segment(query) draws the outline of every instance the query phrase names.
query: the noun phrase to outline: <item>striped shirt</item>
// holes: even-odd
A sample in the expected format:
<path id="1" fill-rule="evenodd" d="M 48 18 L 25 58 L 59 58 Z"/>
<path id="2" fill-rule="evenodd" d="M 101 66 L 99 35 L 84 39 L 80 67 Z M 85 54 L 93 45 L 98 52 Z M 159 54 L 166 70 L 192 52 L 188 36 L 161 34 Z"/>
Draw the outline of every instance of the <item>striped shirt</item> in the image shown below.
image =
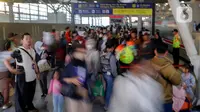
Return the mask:
<path id="1" fill-rule="evenodd" d="M 8 70 L 4 64 L 4 60 L 9 57 L 10 57 L 10 56 L 12 52 L 10 51 L 2 51 L 4 52 L 0 52 L 0 72 L 7 72 Z M 13 59 L 13 61 L 11 63 L 15 61 Z"/>

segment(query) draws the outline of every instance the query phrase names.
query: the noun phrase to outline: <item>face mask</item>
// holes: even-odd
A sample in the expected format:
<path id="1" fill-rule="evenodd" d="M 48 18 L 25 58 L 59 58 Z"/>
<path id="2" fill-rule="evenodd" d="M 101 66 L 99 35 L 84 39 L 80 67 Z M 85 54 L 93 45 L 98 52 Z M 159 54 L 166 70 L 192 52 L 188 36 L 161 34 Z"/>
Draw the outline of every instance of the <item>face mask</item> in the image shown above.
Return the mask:
<path id="1" fill-rule="evenodd" d="M 78 35 L 77 34 L 73 34 L 74 37 Z"/>
<path id="2" fill-rule="evenodd" d="M 105 42 L 107 40 L 107 36 L 104 36 L 103 39 Z"/>
<path id="3" fill-rule="evenodd" d="M 101 33 L 99 36 L 100 38 L 104 36 L 102 35 Z"/>
<path id="4" fill-rule="evenodd" d="M 89 51 L 90 50 L 94 47 L 91 45 L 86 45 L 86 47 Z"/>

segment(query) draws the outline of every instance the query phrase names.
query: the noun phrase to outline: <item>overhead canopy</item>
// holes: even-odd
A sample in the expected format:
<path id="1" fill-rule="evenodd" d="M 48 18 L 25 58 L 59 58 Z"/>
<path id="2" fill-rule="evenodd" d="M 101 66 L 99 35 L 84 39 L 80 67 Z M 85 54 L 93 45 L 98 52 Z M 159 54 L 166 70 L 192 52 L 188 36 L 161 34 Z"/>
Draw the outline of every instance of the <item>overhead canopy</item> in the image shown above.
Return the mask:
<path id="1" fill-rule="evenodd" d="M 40 0 L 0 0 L 0 1 L 5 2 L 13 1 L 16 2 L 23 3 L 25 2 L 28 3 L 26 2 L 31 3 L 39 3 Z M 53 3 L 68 2 L 69 0 L 41 0 L 47 3 L 50 3 L 48 2 Z M 163 3 L 168 1 L 166 0 L 144 0 L 144 2 L 148 2 Z M 72 2 L 83 1 L 90 2 L 94 2 L 94 0 L 70 0 Z M 95 0 L 98 2 L 108 2 L 108 0 Z M 117 2 L 120 0 L 109 0 L 109 2 Z M 186 1 L 187 2 L 191 0 L 179 0 L 182 1 Z"/>

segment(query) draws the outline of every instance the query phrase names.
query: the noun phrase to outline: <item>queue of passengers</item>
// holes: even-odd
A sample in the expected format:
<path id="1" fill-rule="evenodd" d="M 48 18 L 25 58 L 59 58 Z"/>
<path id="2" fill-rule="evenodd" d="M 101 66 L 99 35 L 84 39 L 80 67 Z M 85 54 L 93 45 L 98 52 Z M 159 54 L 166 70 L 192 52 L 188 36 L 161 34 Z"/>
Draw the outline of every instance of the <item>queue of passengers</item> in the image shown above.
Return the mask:
<path id="1" fill-rule="evenodd" d="M 0 91 L 3 97 L 3 103 L 2 107 L 4 110 L 12 106 L 12 104 L 9 100 L 9 89 L 11 84 L 15 91 L 15 112 L 38 112 L 33 103 L 36 85 L 36 80 L 39 80 L 42 92 L 41 94 L 41 98 L 45 99 L 47 95 L 52 95 L 53 99 L 53 112 L 92 112 L 92 105 L 97 97 L 103 97 L 104 101 L 104 110 L 110 112 L 170 112 L 174 111 L 178 112 L 185 111 L 189 111 L 191 108 L 190 104 L 195 98 L 193 91 L 195 88 L 195 78 L 189 71 L 188 67 L 181 68 L 183 72 L 182 75 L 173 65 L 169 59 L 167 59 L 168 53 L 168 46 L 164 43 L 162 41 L 159 30 L 156 30 L 154 38 L 150 38 L 150 32 L 147 30 L 143 30 L 139 32 L 139 38 L 137 29 L 117 27 L 112 26 L 108 28 L 103 28 L 99 27 L 95 29 L 84 28 L 84 32 L 80 34 L 82 28 L 77 28 L 72 32 L 68 26 L 62 33 L 53 29 L 50 33 L 44 34 L 42 41 L 38 41 L 34 44 L 32 40 L 32 36 L 28 33 L 24 33 L 19 39 L 19 35 L 13 33 L 9 33 L 8 40 L 0 53 Z M 48 88 L 48 75 L 50 71 L 54 71 Z M 101 83 L 104 89 L 100 91 L 100 87 L 95 87 Z M 181 99 L 179 98 L 180 94 L 183 95 Z M 98 83 L 99 80 L 103 81 Z"/>

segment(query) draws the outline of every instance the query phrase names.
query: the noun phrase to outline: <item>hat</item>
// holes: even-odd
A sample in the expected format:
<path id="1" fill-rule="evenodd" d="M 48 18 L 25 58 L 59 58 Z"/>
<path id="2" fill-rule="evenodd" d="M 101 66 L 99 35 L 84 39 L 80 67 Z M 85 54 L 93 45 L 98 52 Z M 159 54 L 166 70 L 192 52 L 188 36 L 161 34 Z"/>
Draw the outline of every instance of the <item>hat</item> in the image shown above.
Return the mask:
<path id="1" fill-rule="evenodd" d="M 121 52 L 119 58 L 120 61 L 125 64 L 131 64 L 134 60 L 134 54 L 132 50 L 128 47 L 125 47 Z"/>
<path id="2" fill-rule="evenodd" d="M 8 37 L 9 39 L 18 35 L 19 34 L 16 34 L 12 32 L 11 31 L 8 35 Z"/>
<path id="3" fill-rule="evenodd" d="M 150 32 L 148 31 L 143 31 L 142 34 L 145 35 L 150 35 Z"/>
<path id="4" fill-rule="evenodd" d="M 173 32 L 178 32 L 178 30 L 177 29 L 173 29 L 172 33 Z"/>

